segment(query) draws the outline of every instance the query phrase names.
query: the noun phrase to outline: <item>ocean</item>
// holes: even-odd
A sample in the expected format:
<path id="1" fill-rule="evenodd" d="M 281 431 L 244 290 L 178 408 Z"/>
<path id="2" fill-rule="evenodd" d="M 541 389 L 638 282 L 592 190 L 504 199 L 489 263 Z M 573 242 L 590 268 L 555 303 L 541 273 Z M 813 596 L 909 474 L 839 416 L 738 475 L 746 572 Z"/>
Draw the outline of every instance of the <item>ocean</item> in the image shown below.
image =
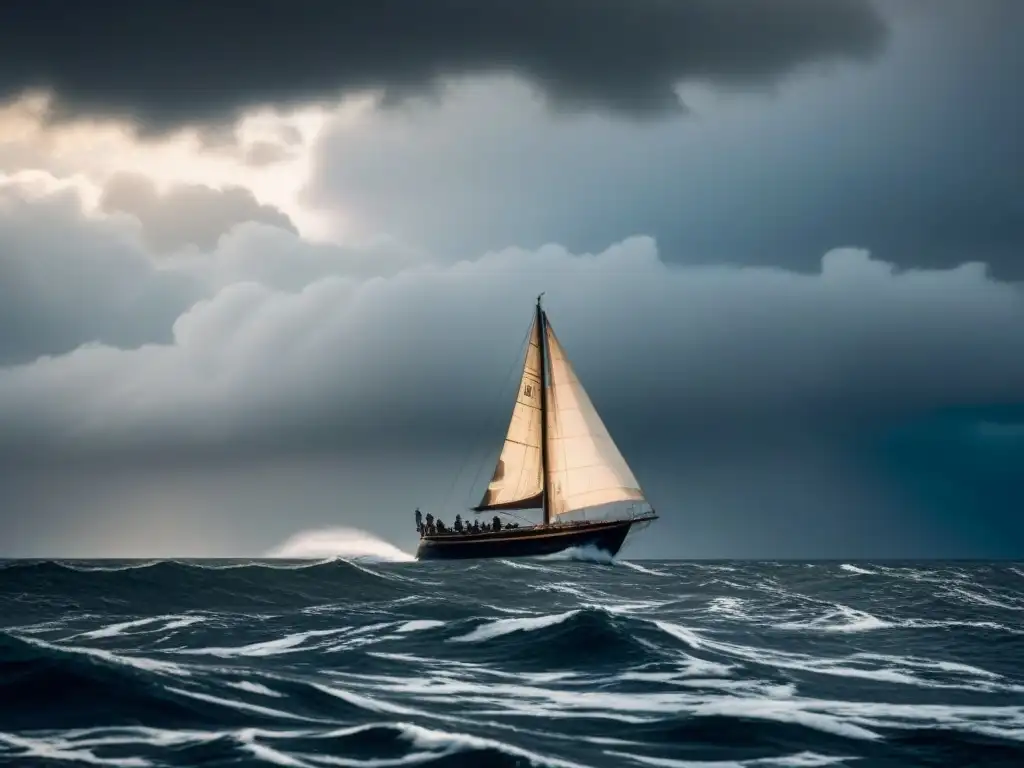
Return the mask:
<path id="1" fill-rule="evenodd" d="M 662 768 L 701 766 L 1024 766 L 1024 566 L 1010 563 L 668 562 L 596 561 L 579 559 L 397 563 L 358 561 L 8 561 L 0 563 L 0 764 L 16 766 L 264 766 L 385 768 L 389 766 L 608 766 Z"/>

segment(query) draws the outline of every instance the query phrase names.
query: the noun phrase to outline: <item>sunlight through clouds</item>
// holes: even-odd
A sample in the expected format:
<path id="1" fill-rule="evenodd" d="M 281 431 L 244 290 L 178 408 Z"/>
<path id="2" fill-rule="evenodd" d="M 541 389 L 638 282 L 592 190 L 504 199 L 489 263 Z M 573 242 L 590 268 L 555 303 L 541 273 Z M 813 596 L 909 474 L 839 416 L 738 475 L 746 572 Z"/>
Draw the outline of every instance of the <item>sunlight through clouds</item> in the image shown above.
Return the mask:
<path id="1" fill-rule="evenodd" d="M 368 95 L 350 97 L 334 106 L 313 105 L 284 110 L 260 108 L 244 115 L 217 142 L 200 128 L 183 128 L 165 136 L 143 136 L 130 120 L 89 118 L 60 119 L 53 113 L 51 96 L 37 91 L 0 107 L 0 184 L 17 184 L 49 191 L 70 187 L 79 191 L 88 211 L 95 216 L 102 188 L 114 174 L 127 172 L 146 176 L 161 193 L 181 184 L 204 185 L 214 188 L 232 186 L 250 189 L 260 203 L 274 206 L 289 216 L 306 240 L 333 241 L 345 238 L 345 212 L 310 209 L 300 198 L 313 173 L 313 147 L 326 125 L 343 126 L 356 124 L 373 108 L 375 97 Z"/>

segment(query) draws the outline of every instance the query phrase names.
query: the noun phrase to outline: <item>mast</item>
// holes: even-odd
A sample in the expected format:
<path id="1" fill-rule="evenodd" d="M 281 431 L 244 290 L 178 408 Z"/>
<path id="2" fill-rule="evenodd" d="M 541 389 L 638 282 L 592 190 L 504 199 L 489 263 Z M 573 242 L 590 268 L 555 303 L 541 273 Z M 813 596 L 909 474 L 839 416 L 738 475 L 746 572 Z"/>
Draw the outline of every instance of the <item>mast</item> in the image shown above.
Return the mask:
<path id="1" fill-rule="evenodd" d="M 536 312 L 536 321 L 539 332 L 540 366 L 541 456 L 543 526 L 550 525 L 550 514 L 548 494 L 549 467 L 547 425 L 547 363 L 546 318 L 541 305 L 542 293 L 537 297 Z"/>

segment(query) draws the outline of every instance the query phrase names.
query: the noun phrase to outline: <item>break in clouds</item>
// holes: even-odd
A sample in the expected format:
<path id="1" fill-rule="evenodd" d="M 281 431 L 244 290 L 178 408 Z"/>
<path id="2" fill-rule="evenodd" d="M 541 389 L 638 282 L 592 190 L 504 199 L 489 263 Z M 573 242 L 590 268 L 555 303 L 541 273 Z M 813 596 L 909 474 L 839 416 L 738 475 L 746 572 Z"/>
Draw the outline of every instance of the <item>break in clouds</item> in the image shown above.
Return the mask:
<path id="1" fill-rule="evenodd" d="M 68 193 L 27 203 L 9 195 L 0 202 L 0 311 L 5 332 L 0 345 L 0 445 L 12 459 L 56 452 L 133 454 L 204 449 L 227 455 L 262 448 L 295 452 L 320 445 L 357 449 L 444 444 L 508 416 L 501 388 L 508 390 L 536 295 L 544 290 L 552 322 L 600 411 L 622 428 L 679 436 L 681 427 L 729 431 L 774 419 L 809 418 L 837 423 L 941 407 L 1009 403 L 1024 390 L 1024 297 L 1020 287 L 991 278 L 982 263 L 937 270 L 897 270 L 860 249 L 843 247 L 825 253 L 815 274 L 773 268 L 668 265 L 651 237 L 634 236 L 595 254 L 574 254 L 555 244 L 532 252 L 509 248 L 452 265 L 414 259 L 409 253 L 309 245 L 287 231 L 252 223 L 237 228 L 204 258 L 150 258 L 139 226 L 127 219 L 85 219 Z"/>
<path id="2" fill-rule="evenodd" d="M 514 73 L 533 84 L 559 109 L 595 109 L 640 117 L 680 109 L 675 85 L 692 80 L 741 87 L 765 87 L 802 66 L 820 62 L 866 59 L 882 50 L 887 28 L 868 0 L 690 0 L 681 3 L 656 0 L 436 0 L 426 3 L 379 0 L 292 3 L 258 0 L 240 11 L 233 5 L 162 0 L 144 3 L 111 0 L 98 6 L 40 0 L 0 4 L 0 100 L 16 97 L 28 89 L 54 90 L 61 115 L 127 116 L 156 131 L 193 123 L 226 123 L 247 107 L 336 99 L 340 94 L 368 90 L 383 91 L 390 101 L 434 90 L 443 79 L 476 74 Z"/>

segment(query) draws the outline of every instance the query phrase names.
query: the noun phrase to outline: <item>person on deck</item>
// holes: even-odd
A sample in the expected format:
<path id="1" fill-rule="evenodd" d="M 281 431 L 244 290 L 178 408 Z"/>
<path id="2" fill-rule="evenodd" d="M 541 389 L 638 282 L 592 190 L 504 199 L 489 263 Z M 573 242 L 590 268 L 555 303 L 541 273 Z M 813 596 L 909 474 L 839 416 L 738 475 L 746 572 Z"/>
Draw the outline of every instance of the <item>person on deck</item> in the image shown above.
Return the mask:
<path id="1" fill-rule="evenodd" d="M 428 535 L 433 535 L 435 531 L 434 521 L 434 517 L 431 512 L 426 514 L 425 519 L 426 524 L 425 528 Z"/>
<path id="2" fill-rule="evenodd" d="M 472 532 L 475 534 L 480 533 L 480 524 L 478 519 L 475 519 L 472 526 Z"/>
<path id="3" fill-rule="evenodd" d="M 496 532 L 500 532 L 502 528 L 500 516 L 495 515 L 492 520 L 492 530 Z"/>
<path id="4" fill-rule="evenodd" d="M 455 533 L 463 533 L 463 522 L 461 516 L 461 514 L 457 514 L 453 526 Z"/>
<path id="5" fill-rule="evenodd" d="M 423 529 L 423 517 L 422 513 L 418 507 L 417 507 L 415 511 L 415 520 L 417 533 L 422 535 Z"/>

